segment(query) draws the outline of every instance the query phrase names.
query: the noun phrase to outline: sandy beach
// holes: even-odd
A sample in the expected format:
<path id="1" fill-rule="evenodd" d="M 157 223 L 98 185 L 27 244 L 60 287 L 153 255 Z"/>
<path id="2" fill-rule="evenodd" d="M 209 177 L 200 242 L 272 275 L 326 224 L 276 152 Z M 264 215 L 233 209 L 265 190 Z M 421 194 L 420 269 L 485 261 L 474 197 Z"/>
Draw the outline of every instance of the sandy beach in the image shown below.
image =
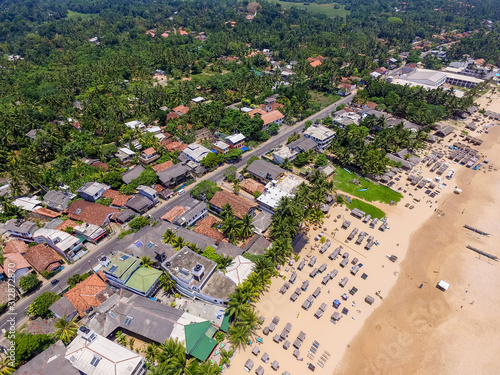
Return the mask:
<path id="1" fill-rule="evenodd" d="M 226 374 L 242 374 L 246 360 L 251 359 L 255 364 L 251 374 L 261 365 L 266 373 L 274 372 L 269 365 L 276 359 L 280 365 L 278 373 L 302 374 L 309 372 L 307 365 L 312 362 L 319 374 L 391 374 L 466 373 L 478 368 L 473 358 L 482 358 L 483 374 L 494 368 L 488 361 L 498 349 L 500 339 L 487 338 L 491 331 L 498 331 L 500 324 L 493 321 L 493 311 L 499 300 L 498 283 L 493 277 L 494 263 L 465 248 L 467 244 L 495 254 L 494 236 L 488 238 L 462 228 L 465 223 L 478 227 L 489 233 L 498 232 L 494 227 L 498 214 L 494 209 L 495 191 L 499 191 L 497 172 L 487 166 L 475 171 L 449 162 L 456 173 L 450 181 L 441 176 L 446 185 L 433 190 L 440 192 L 433 198 L 408 183 L 406 172 L 396 176 L 394 189 L 404 192 L 404 199 L 394 206 L 373 203 L 386 212 L 389 229 L 384 232 L 378 230 L 380 223 L 373 228 L 350 215 L 345 207 L 333 206 L 322 227 L 309 232 L 311 241 L 302 252 L 300 261 L 282 270 L 283 278 L 274 279 L 269 289 L 257 303 L 257 309 L 265 318 L 263 329 L 277 315 L 280 319 L 276 329 L 267 336 L 258 330 L 262 343 L 255 342 L 237 352 Z M 498 127 L 489 129 L 489 134 L 483 134 L 482 127 L 472 134 L 485 140 L 479 151 L 491 159 L 490 166 L 500 162 L 497 140 L 500 136 Z M 287 339 L 292 345 L 300 331 L 306 333 L 298 361 L 293 355 L 293 345 L 287 351 L 283 347 L 284 340 L 274 343 L 273 336 L 281 333 L 287 323 L 292 323 L 292 329 Z M 327 258 L 337 246 L 343 246 L 342 253 L 347 250 L 351 261 L 355 256 L 363 266 L 356 276 L 350 275 L 351 263 L 344 268 L 339 266 L 341 256 L 333 261 Z M 353 242 L 344 242 L 354 227 L 375 237 L 379 244 L 368 251 Z M 333 244 L 324 254 L 320 255 L 314 239 L 321 231 Z M 299 271 L 292 269 L 303 259 L 308 260 L 310 256 L 317 256 L 316 265 Z M 318 286 L 321 292 L 308 311 L 300 307 Z M 411 173 L 430 178 L 437 176 L 420 163 Z M 295 270 L 297 281 L 282 295 L 278 290 Z M 433 146 L 432 150 L 446 150 L 447 146 L 462 139 L 458 135 Z M 310 286 L 292 303 L 289 296 L 308 279 Z M 327 271 L 313 278 L 309 276 L 310 270 L 327 263 Z M 329 319 L 335 311 L 341 312 L 345 306 L 349 311 L 335 324 Z M 452 285 L 447 292 L 438 291 L 436 284 L 442 278 Z M 336 268 L 338 275 L 325 286 L 321 283 L 324 276 Z M 314 339 L 320 344 L 313 359 L 307 355 Z M 330 355 L 323 368 L 318 365 L 318 360 L 325 351 Z M 314 315 L 323 302 L 328 306 L 319 320 Z M 347 230 L 341 228 L 344 217 L 353 223 Z M 363 301 L 368 294 L 376 299 L 371 306 Z M 337 311 L 331 304 L 335 298 L 343 302 Z M 343 289 L 338 283 L 344 276 L 350 279 Z M 265 352 L 271 357 L 266 364 L 260 359 Z M 452 194 L 456 185 L 464 191 L 460 195 Z M 493 344 L 481 352 L 484 339 Z M 250 352 L 257 345 L 261 351 L 256 357 Z M 387 255 L 396 255 L 399 259 L 392 264 Z M 348 293 L 354 285 L 358 290 L 354 296 Z M 469 368 L 462 366 L 463 359 L 468 358 Z M 346 302 L 340 297 L 346 292 L 349 298 Z M 430 149 L 422 152 L 422 157 L 430 153 Z M 365 281 L 361 277 L 363 272 L 368 275 Z"/>
<path id="2" fill-rule="evenodd" d="M 500 302 L 500 281 L 497 275 L 499 264 L 467 249 L 468 245 L 500 256 L 497 246 L 498 234 L 500 180 L 496 172 L 474 171 L 461 166 L 457 172 L 457 184 L 464 190 L 460 195 L 448 194 L 438 206 L 446 215 L 439 217 L 434 215 L 417 231 L 412 236 L 408 253 L 401 265 L 401 273 L 395 286 L 381 305 L 367 320 L 336 369 L 336 374 L 498 374 L 494 360 L 500 349 L 500 323 L 497 318 L 497 312 Z M 500 128 L 496 126 L 484 137 L 485 143 L 479 148 L 495 163 L 500 162 Z M 492 234 L 489 238 L 463 228 L 465 223 Z M 452 285 L 447 292 L 440 291 L 434 286 L 441 278 Z M 419 289 L 421 282 L 425 287 Z"/>

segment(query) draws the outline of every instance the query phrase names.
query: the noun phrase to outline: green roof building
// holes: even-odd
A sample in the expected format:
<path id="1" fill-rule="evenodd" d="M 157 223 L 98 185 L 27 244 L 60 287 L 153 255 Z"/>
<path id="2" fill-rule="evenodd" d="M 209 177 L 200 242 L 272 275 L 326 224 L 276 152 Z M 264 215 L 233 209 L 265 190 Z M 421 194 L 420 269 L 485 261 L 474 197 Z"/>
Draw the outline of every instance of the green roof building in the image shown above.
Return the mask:
<path id="1" fill-rule="evenodd" d="M 162 274 L 162 272 L 156 269 L 145 266 L 141 266 L 134 272 L 131 275 L 125 284 L 125 286 L 131 290 L 141 292 L 137 293 L 145 296 L 151 296 L 156 289 L 159 283 L 159 279 Z"/>
<path id="2" fill-rule="evenodd" d="M 126 289 L 141 296 L 150 297 L 158 289 L 159 279 L 162 273 L 161 271 L 141 265 L 140 259 L 119 251 L 111 258 L 105 257 L 101 259 L 102 270 L 106 277 L 109 284 L 116 287 Z"/>
<path id="3" fill-rule="evenodd" d="M 217 341 L 213 337 L 218 330 L 208 321 L 204 322 L 191 324 L 185 326 L 185 337 L 186 353 L 202 361 L 206 361 L 209 356 L 212 352 L 217 344 Z"/>

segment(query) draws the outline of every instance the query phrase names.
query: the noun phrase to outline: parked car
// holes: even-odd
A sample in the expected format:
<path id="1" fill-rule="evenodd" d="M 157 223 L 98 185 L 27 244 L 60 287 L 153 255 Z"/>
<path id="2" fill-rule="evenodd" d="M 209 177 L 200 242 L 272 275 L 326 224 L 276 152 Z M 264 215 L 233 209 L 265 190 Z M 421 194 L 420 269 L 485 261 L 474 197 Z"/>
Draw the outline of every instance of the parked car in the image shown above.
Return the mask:
<path id="1" fill-rule="evenodd" d="M 59 283 L 60 280 L 59 279 L 55 279 L 51 281 L 52 286 L 54 286 L 58 283 Z"/>

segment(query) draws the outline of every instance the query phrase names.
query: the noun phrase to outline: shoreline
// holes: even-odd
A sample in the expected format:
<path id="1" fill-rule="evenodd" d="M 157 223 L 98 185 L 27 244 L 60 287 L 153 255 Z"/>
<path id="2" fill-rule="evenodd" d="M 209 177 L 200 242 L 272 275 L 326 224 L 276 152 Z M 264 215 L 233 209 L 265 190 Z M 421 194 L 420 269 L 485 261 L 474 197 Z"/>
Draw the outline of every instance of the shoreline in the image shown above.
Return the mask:
<path id="1" fill-rule="evenodd" d="M 491 253 L 499 254 L 495 247 L 495 238 L 499 233 L 495 225 L 499 218 L 497 207 L 500 201 L 494 194 L 500 190 L 500 185 L 495 173 L 476 171 L 460 167 L 455 177 L 464 191 L 459 195 L 446 195 L 438 207 L 446 214 L 440 217 L 433 215 L 411 236 L 410 249 L 401 265 L 401 274 L 385 301 L 367 320 L 352 342 L 335 371 L 336 374 L 461 374 L 474 373 L 489 374 L 497 373 L 493 360 L 500 347 L 500 340 L 489 333 L 500 329 L 494 313 L 495 308 L 499 306 L 500 296 L 498 279 L 495 274 L 495 262 L 466 249 L 468 244 Z M 496 125 L 485 139 L 484 145 L 479 149 L 495 163 L 500 160 L 500 130 Z M 493 234 L 490 237 L 481 236 L 462 227 L 466 223 Z M 446 293 L 434 287 L 441 278 L 452 284 Z M 424 283 L 424 288 L 418 289 L 420 283 Z"/>

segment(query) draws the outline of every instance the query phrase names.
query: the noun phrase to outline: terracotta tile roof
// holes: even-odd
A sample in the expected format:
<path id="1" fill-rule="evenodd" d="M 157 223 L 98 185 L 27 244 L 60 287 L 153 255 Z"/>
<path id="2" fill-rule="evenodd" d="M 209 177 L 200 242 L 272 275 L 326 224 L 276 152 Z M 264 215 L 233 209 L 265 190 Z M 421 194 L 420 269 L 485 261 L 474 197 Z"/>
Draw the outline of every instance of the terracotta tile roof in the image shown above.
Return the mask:
<path id="1" fill-rule="evenodd" d="M 40 273 L 46 270 L 51 271 L 59 267 L 62 261 L 60 256 L 53 250 L 49 247 L 44 244 L 39 244 L 30 248 L 24 256 L 27 261 Z"/>
<path id="2" fill-rule="evenodd" d="M 109 295 L 107 296 L 102 293 L 108 290 L 107 285 L 97 274 L 93 274 L 80 283 L 63 295 L 76 307 L 81 317 L 85 316 L 85 311 L 90 307 L 96 308 L 107 299 Z M 105 276 L 100 272 L 101 277 L 105 278 Z M 110 290 L 108 294 L 113 294 Z"/>
<path id="3" fill-rule="evenodd" d="M 264 126 L 276 121 L 277 120 L 285 117 L 284 116 L 280 111 L 274 110 L 276 111 L 272 111 L 262 116 L 261 117 L 264 122 Z"/>
<path id="4" fill-rule="evenodd" d="M 169 222 L 173 222 L 171 221 L 176 217 L 185 213 L 186 211 L 185 207 L 181 206 L 175 206 L 169 211 L 160 218 Z"/>
<path id="5" fill-rule="evenodd" d="M 217 245 L 224 239 L 224 235 L 220 232 L 218 230 L 206 225 L 199 225 L 195 227 L 193 231 L 211 238 L 215 239 Z"/>
<path id="6" fill-rule="evenodd" d="M 256 108 L 249 112 L 248 113 L 249 116 L 253 118 L 255 114 L 260 114 L 262 116 L 268 113 L 264 110 L 260 108 Z"/>
<path id="7" fill-rule="evenodd" d="M 255 180 L 251 179 L 244 179 L 241 183 L 241 188 L 248 192 L 252 194 L 256 191 L 263 193 L 265 189 L 265 186 Z"/>
<path id="8" fill-rule="evenodd" d="M 150 147 L 151 148 L 148 148 L 142 151 L 143 154 L 147 156 L 155 155 L 156 151 L 154 148 Z"/>
<path id="9" fill-rule="evenodd" d="M 119 191 L 111 189 L 106 189 L 108 190 L 105 190 L 102 196 L 102 198 L 110 198 L 114 199 L 115 198 L 121 194 Z"/>
<path id="10" fill-rule="evenodd" d="M 119 212 L 117 209 L 112 208 L 102 205 L 82 200 L 76 201 L 71 204 L 68 209 L 68 217 L 72 219 L 81 221 L 100 226 L 104 224 L 109 215 Z"/>
<path id="11" fill-rule="evenodd" d="M 164 148 L 170 151 L 174 151 L 177 150 L 182 151 L 187 148 L 187 144 L 183 143 L 180 143 L 175 141 L 164 146 Z"/>
<path id="12" fill-rule="evenodd" d="M 73 228 L 79 225 L 78 224 L 78 223 L 70 219 L 63 221 L 60 225 L 55 228 L 57 230 L 64 231 L 65 228 L 69 227 Z"/>
<path id="13" fill-rule="evenodd" d="M 271 111 L 273 111 L 279 109 L 284 108 L 284 105 L 280 103 L 274 102 L 272 103 L 268 104 L 270 105 L 262 104 L 261 103 L 260 108 L 264 110 L 268 107 L 267 106 L 271 107 Z"/>
<path id="14" fill-rule="evenodd" d="M 11 240 L 10 240 L 4 248 L 3 251 L 5 254 L 14 253 L 18 253 L 22 254 L 26 252 L 28 248 L 27 244 L 23 241 L 15 239 Z"/>
<path id="15" fill-rule="evenodd" d="M 4 257 L 5 259 L 4 264 L 14 263 L 14 267 L 8 269 L 12 269 L 14 272 L 20 269 L 25 268 L 31 268 L 31 266 L 30 265 L 22 255 L 18 253 L 12 253 L 8 254 L 5 254 Z"/>
<path id="16" fill-rule="evenodd" d="M 376 109 L 376 108 L 378 104 L 373 102 L 368 102 L 367 101 L 366 106 L 372 109 Z"/>
<path id="17" fill-rule="evenodd" d="M 310 62 L 310 64 L 312 67 L 316 67 L 322 65 L 322 62 L 320 61 L 312 61 L 314 62 Z"/>
<path id="18" fill-rule="evenodd" d="M 159 184 L 155 184 L 153 188 L 157 193 L 159 193 L 164 190 L 165 190 L 165 188 Z"/>
<path id="19" fill-rule="evenodd" d="M 181 117 L 175 112 L 170 112 L 166 117 L 166 121 L 172 120 L 173 119 Z"/>
<path id="20" fill-rule="evenodd" d="M 210 201 L 210 204 L 214 205 L 219 208 L 222 208 L 225 204 L 229 204 L 233 209 L 235 216 L 241 218 L 248 213 L 250 209 L 257 206 L 257 204 L 246 199 L 240 196 L 226 190 L 217 191 L 214 196 Z"/>
<path id="21" fill-rule="evenodd" d="M 340 87 L 341 88 L 349 90 L 353 88 L 354 86 L 354 85 L 347 83 L 342 83 L 339 85 Z"/>
<path id="22" fill-rule="evenodd" d="M 160 172 L 173 166 L 175 164 L 170 160 L 167 161 L 153 166 L 152 165 L 152 169 L 157 172 Z"/>
<path id="23" fill-rule="evenodd" d="M 124 207 L 128 200 L 132 198 L 132 195 L 119 195 L 113 199 L 112 205 L 118 207 Z"/>
<path id="24" fill-rule="evenodd" d="M 55 324 L 57 320 L 55 317 L 50 319 L 38 318 L 32 321 L 30 321 L 26 327 L 26 333 L 39 334 L 52 334 L 56 332 Z M 43 374 L 41 371 L 34 374 Z"/>
<path id="25" fill-rule="evenodd" d="M 212 216 L 209 215 L 199 222 L 198 225 L 200 226 L 204 225 L 209 227 L 213 227 L 213 225 L 219 221 L 216 217 Z"/>
<path id="26" fill-rule="evenodd" d="M 98 168 L 103 168 L 106 172 L 109 168 L 108 165 L 105 163 L 98 161 L 91 164 L 91 166 Z"/>
<path id="27" fill-rule="evenodd" d="M 56 218 L 60 216 L 61 214 L 61 213 L 53 211 L 49 209 L 42 207 L 39 208 L 33 211 L 33 213 L 43 216 L 51 218 Z"/>
<path id="28" fill-rule="evenodd" d="M 179 112 L 183 114 L 184 114 L 188 113 L 189 109 L 189 107 L 182 105 L 180 105 L 172 109 L 173 112 Z"/>

